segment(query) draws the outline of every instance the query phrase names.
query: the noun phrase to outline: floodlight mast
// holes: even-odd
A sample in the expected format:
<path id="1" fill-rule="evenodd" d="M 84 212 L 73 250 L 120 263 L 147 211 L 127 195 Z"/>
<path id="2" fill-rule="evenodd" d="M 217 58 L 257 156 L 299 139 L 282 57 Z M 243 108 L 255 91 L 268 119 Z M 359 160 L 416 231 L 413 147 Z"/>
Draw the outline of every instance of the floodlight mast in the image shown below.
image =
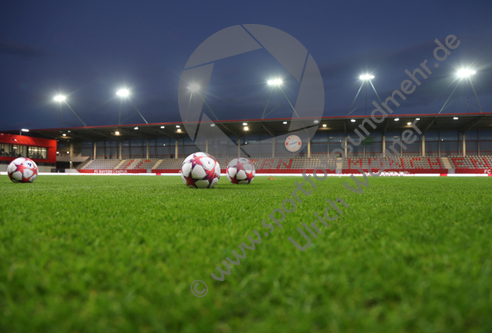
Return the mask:
<path id="1" fill-rule="evenodd" d="M 129 90 L 125 89 L 122 89 L 118 90 L 116 94 L 121 97 L 128 97 L 130 93 Z"/>
<path id="2" fill-rule="evenodd" d="M 352 109 L 353 106 L 363 86 L 364 84 L 365 86 L 365 113 L 367 116 L 367 106 L 368 90 L 367 83 L 369 82 L 378 99 L 380 103 L 382 103 L 380 98 L 371 80 L 374 79 L 374 75 L 366 73 L 359 76 L 359 78 L 362 82 L 356 95 L 351 105 L 347 114 L 348 115 L 349 115 L 357 109 Z"/>
<path id="3" fill-rule="evenodd" d="M 60 112 L 61 116 L 60 121 L 60 127 L 62 127 L 62 112 L 61 103 L 64 102 L 68 107 L 82 123 L 86 128 L 87 124 L 86 123 L 78 114 L 69 104 L 66 100 L 66 96 L 62 95 L 58 95 L 54 97 L 54 100 L 60 103 Z"/>
<path id="4" fill-rule="evenodd" d="M 187 88 L 190 92 L 190 96 L 187 113 L 186 114 L 186 121 L 188 121 L 188 113 L 190 104 L 194 93 L 200 97 L 206 107 L 217 121 L 219 119 L 213 111 L 210 106 L 200 92 L 201 88 L 199 84 L 195 82 L 192 82 Z"/>
<path id="5" fill-rule="evenodd" d="M 274 79 L 272 79 L 267 81 L 267 84 L 273 86 L 281 86 L 283 83 L 282 79 L 278 78 Z"/>
<path id="6" fill-rule="evenodd" d="M 60 103 L 60 128 L 62 128 L 62 106 L 61 102 L 64 102 L 66 99 L 67 98 L 63 95 L 59 95 L 61 94 L 57 95 L 54 98 L 55 101 Z"/>
<path id="7" fill-rule="evenodd" d="M 297 112 L 289 99 L 283 90 L 281 86 L 283 85 L 283 80 L 280 78 L 275 78 L 267 81 L 267 84 L 272 87 L 266 104 L 262 115 L 262 119 L 264 119 L 266 115 L 265 113 L 267 109 L 271 96 L 275 87 L 279 87 L 278 88 L 282 93 L 286 99 L 294 113 L 298 118 L 300 118 Z M 269 112 L 270 113 L 274 111 Z"/>
<path id="8" fill-rule="evenodd" d="M 460 78 L 457 82 L 455 87 L 446 101 L 439 112 L 439 114 L 443 111 L 448 103 L 448 102 L 460 84 L 462 80 L 467 78 L 469 81 L 475 96 L 476 97 L 479 108 L 480 113 L 483 113 L 482 108 L 472 81 L 471 78 L 472 75 L 476 74 L 476 71 L 472 69 L 468 68 L 463 68 L 457 71 L 456 75 Z"/>
<path id="9" fill-rule="evenodd" d="M 118 95 L 121 99 L 126 98 L 129 102 L 134 108 L 147 125 L 148 123 L 148 122 L 137 108 L 131 101 L 129 98 L 130 92 L 128 89 L 124 88 L 117 90 L 116 95 Z M 119 121 L 119 125 L 121 125 L 121 105 L 120 103 Z"/>
<path id="10" fill-rule="evenodd" d="M 193 93 L 194 92 L 198 92 L 200 90 L 200 86 L 196 83 L 194 83 L 190 84 L 187 88 L 189 90 Z"/>

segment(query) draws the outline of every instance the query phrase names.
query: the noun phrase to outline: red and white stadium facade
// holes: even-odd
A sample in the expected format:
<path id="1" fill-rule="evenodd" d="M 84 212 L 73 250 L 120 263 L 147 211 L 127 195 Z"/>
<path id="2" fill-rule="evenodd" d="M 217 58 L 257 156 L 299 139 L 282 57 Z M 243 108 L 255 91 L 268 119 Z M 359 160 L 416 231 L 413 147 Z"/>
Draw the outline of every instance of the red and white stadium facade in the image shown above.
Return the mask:
<path id="1" fill-rule="evenodd" d="M 380 141 L 374 141 L 378 148 L 368 146 L 373 144 L 373 139 L 356 153 L 348 154 L 346 159 L 332 160 L 331 169 L 324 169 L 329 176 L 361 175 L 360 171 L 377 173 L 380 169 L 379 157 L 389 143 L 388 137 L 412 128 L 411 123 L 415 122 L 423 134 L 418 138 L 418 144 L 393 160 L 386 158 L 387 168 L 382 172 L 382 176 L 476 176 L 487 177 L 492 175 L 492 113 L 468 113 L 462 114 L 407 115 L 389 116 L 384 122 L 376 124 L 376 129 L 369 128 L 371 134 L 379 135 Z M 0 134 L 0 143 L 44 147 L 48 150 L 45 159 L 32 159 L 38 163 L 60 163 L 63 158 L 72 165 L 72 158 L 78 158 L 70 174 L 89 175 L 179 175 L 182 160 L 189 154 L 199 150 L 184 132 L 181 121 L 165 123 L 83 127 L 73 128 L 30 130 L 29 135 Z M 327 138 L 323 142 L 312 140 L 308 142 L 301 154 L 294 155 L 282 148 L 283 142 L 272 143 L 272 147 L 262 150 L 271 152 L 271 156 L 244 156 L 239 147 L 254 141 L 250 137 L 273 137 L 288 133 L 291 119 L 255 119 L 215 122 L 216 126 L 239 142 L 238 155 L 249 158 L 255 163 L 257 175 L 301 175 L 304 170 L 307 174 L 323 173 L 321 160 L 326 160 L 336 144 L 331 141 L 332 136 L 339 135 L 341 142 L 354 135 L 355 130 L 359 129 L 370 116 L 352 116 L 348 117 L 324 117 L 313 122 L 319 126 L 315 136 Z M 218 159 L 223 174 L 229 161 L 239 156 L 220 156 L 220 152 L 207 151 Z M 445 134 L 453 132 L 456 137 L 454 144 L 457 149 L 451 153 L 447 150 Z M 15 157 L 0 156 L 0 161 L 9 161 Z M 431 133 L 437 133 L 438 139 L 431 139 Z M 247 133 L 243 125 L 246 121 L 248 125 Z M 84 157 L 88 160 L 77 165 Z M 72 154 L 63 156 L 69 149 Z"/>

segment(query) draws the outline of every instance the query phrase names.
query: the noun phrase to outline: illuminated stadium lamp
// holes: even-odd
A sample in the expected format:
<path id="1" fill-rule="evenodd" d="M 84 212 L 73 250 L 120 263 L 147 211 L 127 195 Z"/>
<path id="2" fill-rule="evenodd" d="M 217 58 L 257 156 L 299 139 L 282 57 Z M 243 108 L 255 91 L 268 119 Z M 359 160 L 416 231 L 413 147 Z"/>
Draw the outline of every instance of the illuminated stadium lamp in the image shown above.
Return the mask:
<path id="1" fill-rule="evenodd" d="M 176 128 L 180 128 L 180 125 L 176 125 Z"/>
<path id="2" fill-rule="evenodd" d="M 364 80 L 369 80 L 374 78 L 374 76 L 369 74 L 362 74 L 364 75 L 360 75 L 359 79 Z"/>
<path id="3" fill-rule="evenodd" d="M 118 90 L 116 94 L 121 97 L 128 97 L 130 93 L 128 89 L 121 89 L 119 90 Z"/>
<path id="4" fill-rule="evenodd" d="M 213 123 L 209 125 L 212 127 L 215 127 L 215 124 Z"/>
<path id="5" fill-rule="evenodd" d="M 395 118 L 394 120 L 395 122 L 399 121 L 399 118 Z"/>
<path id="6" fill-rule="evenodd" d="M 66 134 L 64 133 L 61 135 L 64 137 L 66 137 Z"/>
<path id="7" fill-rule="evenodd" d="M 248 131 L 249 129 L 248 125 L 247 127 L 246 125 L 244 128 L 244 131 Z"/>
<path id="8" fill-rule="evenodd" d="M 71 133 L 71 130 L 66 131 L 69 133 Z"/>
<path id="9" fill-rule="evenodd" d="M 161 129 L 164 129 L 166 127 L 164 126 L 160 126 Z"/>
<path id="10" fill-rule="evenodd" d="M 328 126 L 325 124 L 323 124 L 322 127 L 326 128 Z"/>
<path id="11" fill-rule="evenodd" d="M 70 154 L 68 150 L 67 153 L 68 154 Z"/>
<path id="12" fill-rule="evenodd" d="M 120 135 L 120 132 L 119 131 L 115 131 L 114 135 L 115 134 L 116 135 Z"/>
<path id="13" fill-rule="evenodd" d="M 460 69 L 457 73 L 458 76 L 464 78 L 464 77 L 468 77 L 472 75 L 476 74 L 476 71 L 469 69 Z"/>
<path id="14" fill-rule="evenodd" d="M 412 123 L 411 122 L 407 122 L 407 125 L 411 125 Z"/>
<path id="15" fill-rule="evenodd" d="M 200 87 L 198 84 L 194 83 L 191 84 L 186 88 L 192 92 L 196 92 L 199 91 Z"/>
<path id="16" fill-rule="evenodd" d="M 278 86 L 282 85 L 283 82 L 281 78 L 280 80 L 279 78 L 277 79 L 272 79 L 267 81 L 268 85 L 274 86 Z"/>
<path id="17" fill-rule="evenodd" d="M 418 121 L 421 119 L 419 118 L 414 119 L 417 121 Z"/>
<path id="18" fill-rule="evenodd" d="M 133 128 L 135 129 L 133 130 L 138 130 L 140 128 L 137 126 Z"/>
<path id="19" fill-rule="evenodd" d="M 458 120 L 460 118 L 457 117 L 453 117 L 453 120 Z"/>
<path id="20" fill-rule="evenodd" d="M 59 155 L 59 152 L 57 150 L 56 154 Z"/>
<path id="21" fill-rule="evenodd" d="M 22 132 L 29 132 L 29 129 L 21 129 Z"/>
<path id="22" fill-rule="evenodd" d="M 355 119 L 351 119 L 351 122 L 356 122 L 356 120 Z"/>
<path id="23" fill-rule="evenodd" d="M 314 120 L 314 123 L 317 124 L 319 123 L 319 120 Z"/>
<path id="24" fill-rule="evenodd" d="M 283 124 L 287 124 L 287 121 L 284 121 Z"/>
<path id="25" fill-rule="evenodd" d="M 241 124 L 244 126 L 245 126 L 249 125 L 245 122 Z"/>
<path id="26" fill-rule="evenodd" d="M 181 129 L 179 128 L 178 127 L 177 132 L 181 132 Z"/>
<path id="27" fill-rule="evenodd" d="M 58 102 L 62 102 L 66 100 L 66 97 L 62 95 L 58 95 L 54 97 L 54 100 Z"/>

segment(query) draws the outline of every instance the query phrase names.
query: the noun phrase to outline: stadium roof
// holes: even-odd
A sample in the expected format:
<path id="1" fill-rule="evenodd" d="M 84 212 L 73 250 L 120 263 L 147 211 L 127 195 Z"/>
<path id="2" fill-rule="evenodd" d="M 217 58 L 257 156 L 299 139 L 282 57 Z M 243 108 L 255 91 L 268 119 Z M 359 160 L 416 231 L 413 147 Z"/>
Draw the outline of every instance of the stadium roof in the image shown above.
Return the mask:
<path id="1" fill-rule="evenodd" d="M 151 139 L 161 137 L 169 137 L 178 139 L 187 136 L 181 122 L 171 122 L 167 123 L 140 124 L 122 125 L 96 126 L 46 129 L 30 129 L 29 135 L 43 138 L 58 139 L 84 140 L 95 141 L 113 139 L 117 140 L 134 138 Z M 422 132 L 440 130 L 445 130 L 465 132 L 472 129 L 492 129 L 492 113 L 468 113 L 460 114 L 455 113 L 451 114 L 391 115 L 380 124 L 376 124 L 377 128 L 373 130 L 369 125 L 364 126 L 371 132 L 395 132 L 402 131 L 411 127 L 408 123 L 418 118 L 417 126 Z M 279 118 L 280 119 L 262 119 L 228 120 L 213 122 L 227 135 L 241 136 L 245 134 L 268 134 L 276 136 L 288 133 L 290 122 L 295 120 Z M 349 133 L 354 131 L 365 118 L 370 118 L 370 116 L 339 116 L 335 117 L 323 117 L 318 123 L 314 123 L 315 119 L 302 118 L 302 122 L 313 121 L 313 126 L 318 126 L 320 131 Z M 243 123 L 247 122 L 249 130 L 245 133 Z M 18 133 L 18 131 L 4 131 L 4 133 Z M 180 126 L 182 132 L 178 132 L 176 125 Z"/>

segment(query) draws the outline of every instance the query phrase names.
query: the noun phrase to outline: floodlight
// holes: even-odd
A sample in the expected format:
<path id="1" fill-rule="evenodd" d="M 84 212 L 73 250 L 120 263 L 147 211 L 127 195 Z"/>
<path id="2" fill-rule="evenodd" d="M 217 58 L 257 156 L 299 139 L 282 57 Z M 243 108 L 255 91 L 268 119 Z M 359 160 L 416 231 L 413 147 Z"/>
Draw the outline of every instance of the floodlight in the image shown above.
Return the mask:
<path id="1" fill-rule="evenodd" d="M 399 118 L 395 118 L 394 120 L 395 122 L 399 121 Z"/>
<path id="2" fill-rule="evenodd" d="M 374 78 L 374 76 L 370 74 L 363 74 L 362 76 L 361 74 L 359 78 L 362 80 L 369 80 Z"/>
<path id="3" fill-rule="evenodd" d="M 458 120 L 460 118 L 457 117 L 453 117 L 453 120 Z"/>
<path id="4" fill-rule="evenodd" d="M 284 121 L 283 124 L 287 124 L 287 121 Z"/>
<path id="5" fill-rule="evenodd" d="M 414 119 L 417 121 L 418 121 L 421 119 L 419 118 Z"/>
<path id="6" fill-rule="evenodd" d="M 411 125 L 412 123 L 411 122 L 407 122 L 407 125 Z"/>
<path id="7" fill-rule="evenodd" d="M 121 89 L 119 90 L 118 90 L 116 94 L 121 97 L 125 97 L 129 96 L 130 93 L 129 90 L 125 89 Z"/>
<path id="8" fill-rule="evenodd" d="M 213 123 L 209 125 L 212 127 L 215 127 L 215 124 Z"/>
<path id="9" fill-rule="evenodd" d="M 178 127 L 177 132 L 181 132 L 181 129 L 179 128 Z"/>
<path id="10" fill-rule="evenodd" d="M 176 125 L 176 128 L 180 128 L 180 125 Z"/>
<path id="11" fill-rule="evenodd" d="M 115 134 L 116 135 L 120 135 L 120 132 L 119 131 L 115 131 L 114 135 Z"/>
<path id="12" fill-rule="evenodd" d="M 22 132 L 29 132 L 29 129 L 21 129 Z"/>
<path id="13" fill-rule="evenodd" d="M 62 95 L 58 95 L 54 97 L 54 100 L 58 102 L 62 102 L 66 100 L 66 97 Z"/>
<path id="14" fill-rule="evenodd" d="M 248 125 L 247 127 L 246 125 L 244 128 L 245 131 L 248 131 L 249 129 Z"/>
<path id="15" fill-rule="evenodd" d="M 186 88 L 192 92 L 195 92 L 200 90 L 200 86 L 198 84 L 194 83 L 191 84 Z"/>
<path id="16" fill-rule="evenodd" d="M 160 126 L 161 129 L 164 129 L 166 127 L 164 126 Z"/>
<path id="17" fill-rule="evenodd" d="M 61 135 L 64 137 L 66 137 L 66 134 L 64 133 Z"/>
<path id="18" fill-rule="evenodd" d="M 140 128 L 137 126 L 133 128 L 135 129 L 133 130 L 138 130 Z"/>
<path id="19" fill-rule="evenodd" d="M 460 69 L 457 73 L 458 76 L 463 78 L 464 77 L 468 77 L 475 74 L 477 72 L 475 71 L 470 69 L 464 68 L 466 69 Z"/>
<path id="20" fill-rule="evenodd" d="M 282 85 L 283 82 L 282 79 L 276 78 L 278 79 L 272 79 L 267 81 L 268 85 L 278 86 Z"/>
<path id="21" fill-rule="evenodd" d="M 327 125 L 325 124 L 323 124 L 322 127 L 327 127 Z"/>
<path id="22" fill-rule="evenodd" d="M 314 120 L 314 123 L 317 124 L 319 123 L 319 120 Z"/>
<path id="23" fill-rule="evenodd" d="M 356 122 L 356 120 L 355 119 L 351 119 L 351 122 Z"/>
<path id="24" fill-rule="evenodd" d="M 248 124 L 245 122 L 242 123 L 243 126 L 247 126 Z"/>

